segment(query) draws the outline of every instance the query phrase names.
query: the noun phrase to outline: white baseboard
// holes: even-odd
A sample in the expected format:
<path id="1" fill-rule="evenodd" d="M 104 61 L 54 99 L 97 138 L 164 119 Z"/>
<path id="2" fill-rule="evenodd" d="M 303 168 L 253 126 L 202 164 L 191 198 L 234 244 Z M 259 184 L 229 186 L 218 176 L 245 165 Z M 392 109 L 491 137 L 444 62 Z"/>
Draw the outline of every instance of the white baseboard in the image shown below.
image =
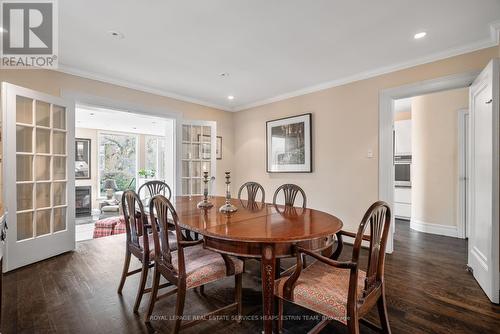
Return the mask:
<path id="1" fill-rule="evenodd" d="M 422 221 L 417 220 L 412 218 L 410 221 L 410 228 L 417 231 L 439 235 L 459 238 L 458 232 L 458 228 L 455 226 L 444 225 L 427 223 Z"/>

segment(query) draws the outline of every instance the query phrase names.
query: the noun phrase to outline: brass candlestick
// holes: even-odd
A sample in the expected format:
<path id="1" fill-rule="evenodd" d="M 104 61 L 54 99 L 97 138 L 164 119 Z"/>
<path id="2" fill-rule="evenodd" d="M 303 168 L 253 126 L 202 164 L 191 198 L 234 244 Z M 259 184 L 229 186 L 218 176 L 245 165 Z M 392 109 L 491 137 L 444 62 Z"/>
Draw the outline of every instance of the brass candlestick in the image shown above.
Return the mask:
<path id="1" fill-rule="evenodd" d="M 231 204 L 230 181 L 230 172 L 225 172 L 226 176 L 225 175 L 226 181 L 226 200 L 224 205 L 219 208 L 220 213 L 230 213 L 235 212 L 237 211 L 237 207 Z"/>
<path id="2" fill-rule="evenodd" d="M 202 208 L 207 209 L 213 207 L 213 203 L 211 203 L 208 199 L 208 172 L 203 172 L 204 192 L 204 199 L 200 202 L 197 205 L 198 208 Z"/>

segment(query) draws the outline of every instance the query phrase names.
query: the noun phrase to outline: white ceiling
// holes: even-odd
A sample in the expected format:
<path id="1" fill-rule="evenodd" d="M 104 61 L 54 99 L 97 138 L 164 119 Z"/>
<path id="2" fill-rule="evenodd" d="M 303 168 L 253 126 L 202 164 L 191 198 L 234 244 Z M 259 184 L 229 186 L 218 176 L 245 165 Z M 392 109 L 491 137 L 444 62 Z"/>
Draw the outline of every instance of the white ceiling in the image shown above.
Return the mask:
<path id="1" fill-rule="evenodd" d="M 490 24 L 500 20 L 500 1 L 496 0 L 380 0 L 376 1 L 356 0 L 345 1 L 333 0 L 217 0 L 205 1 L 185 0 L 181 1 L 167 0 L 73 0 L 59 2 L 60 18 L 60 70 L 228 110 L 237 110 L 295 95 L 328 87 L 433 60 L 494 45 L 499 38 L 492 33 Z M 113 29 L 124 34 L 125 39 L 115 39 L 106 33 Z M 420 31 L 427 31 L 427 38 L 415 41 L 412 36 Z M 227 79 L 219 76 L 222 71 L 230 74 Z M 233 102 L 227 99 L 227 95 L 235 95 Z"/>
<path id="2" fill-rule="evenodd" d="M 95 129 L 107 131 L 161 136 L 165 136 L 167 127 L 167 122 L 172 122 L 172 120 L 155 117 L 147 116 L 121 111 L 112 110 L 82 105 L 77 105 L 75 109 L 75 124 L 77 128 L 82 128 Z"/>

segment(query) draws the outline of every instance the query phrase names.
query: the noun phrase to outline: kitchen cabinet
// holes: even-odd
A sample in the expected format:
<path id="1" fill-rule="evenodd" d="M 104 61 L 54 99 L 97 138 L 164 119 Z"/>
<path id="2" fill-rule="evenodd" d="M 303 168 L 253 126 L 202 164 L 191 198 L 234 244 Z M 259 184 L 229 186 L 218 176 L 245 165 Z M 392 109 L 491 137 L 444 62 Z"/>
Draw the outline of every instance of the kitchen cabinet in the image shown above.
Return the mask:
<path id="1" fill-rule="evenodd" d="M 394 125 L 395 155 L 411 155 L 411 150 L 412 152 L 411 145 L 411 120 L 402 120 L 394 122 Z"/>
<path id="2" fill-rule="evenodd" d="M 396 218 L 408 220 L 411 218 L 411 187 L 395 187 L 394 198 L 394 214 Z"/>

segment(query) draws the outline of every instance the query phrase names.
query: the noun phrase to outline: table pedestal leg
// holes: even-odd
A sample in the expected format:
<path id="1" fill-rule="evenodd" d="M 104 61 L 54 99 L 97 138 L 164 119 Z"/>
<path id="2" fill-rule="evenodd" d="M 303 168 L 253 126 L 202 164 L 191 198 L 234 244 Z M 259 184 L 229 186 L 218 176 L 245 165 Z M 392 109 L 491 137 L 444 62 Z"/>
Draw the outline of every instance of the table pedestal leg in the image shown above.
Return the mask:
<path id="1" fill-rule="evenodd" d="M 275 256 L 274 249 L 274 245 L 263 245 L 262 252 L 261 268 L 262 282 L 263 306 L 263 312 L 264 334 L 271 334 L 273 329 L 274 303 L 274 283 L 276 268 Z"/>

